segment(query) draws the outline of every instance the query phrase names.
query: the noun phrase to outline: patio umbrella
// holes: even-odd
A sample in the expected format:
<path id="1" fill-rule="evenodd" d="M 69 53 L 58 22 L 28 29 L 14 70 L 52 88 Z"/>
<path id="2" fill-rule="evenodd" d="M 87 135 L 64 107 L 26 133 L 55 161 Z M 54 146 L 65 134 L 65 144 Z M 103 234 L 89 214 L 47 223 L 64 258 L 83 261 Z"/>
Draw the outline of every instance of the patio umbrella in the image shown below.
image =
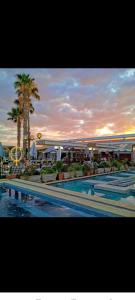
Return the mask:
<path id="1" fill-rule="evenodd" d="M 2 144 L 0 142 L 0 158 L 4 158 L 5 154 Z"/>
<path id="2" fill-rule="evenodd" d="M 56 151 L 54 147 L 51 147 L 47 148 L 43 153 L 45 154 L 50 153 L 54 152 L 52 153 L 56 153 Z"/>
<path id="3" fill-rule="evenodd" d="M 37 151 L 36 146 L 34 141 L 30 149 L 30 153 L 29 153 L 31 157 L 32 157 L 36 159 L 37 159 Z"/>

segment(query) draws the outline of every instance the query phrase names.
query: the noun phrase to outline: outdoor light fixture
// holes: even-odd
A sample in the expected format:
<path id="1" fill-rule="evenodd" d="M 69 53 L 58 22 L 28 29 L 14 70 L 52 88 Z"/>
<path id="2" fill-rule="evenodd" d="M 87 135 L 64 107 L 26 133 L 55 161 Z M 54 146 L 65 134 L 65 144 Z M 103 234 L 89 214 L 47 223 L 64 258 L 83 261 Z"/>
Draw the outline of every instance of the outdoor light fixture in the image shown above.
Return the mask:
<path id="1" fill-rule="evenodd" d="M 41 133 L 37 133 L 37 138 L 40 139 L 41 139 L 42 135 Z"/>
<path id="2" fill-rule="evenodd" d="M 93 147 L 89 147 L 89 150 L 92 151 L 96 150 L 97 149 Z"/>
<path id="3" fill-rule="evenodd" d="M 54 146 L 54 147 L 56 150 L 61 149 L 63 149 L 63 147 L 61 146 Z"/>
<path id="4" fill-rule="evenodd" d="M 10 156 L 12 161 L 14 161 L 12 162 L 16 164 L 16 167 L 22 158 L 22 148 L 20 147 L 13 147 L 10 152 Z"/>

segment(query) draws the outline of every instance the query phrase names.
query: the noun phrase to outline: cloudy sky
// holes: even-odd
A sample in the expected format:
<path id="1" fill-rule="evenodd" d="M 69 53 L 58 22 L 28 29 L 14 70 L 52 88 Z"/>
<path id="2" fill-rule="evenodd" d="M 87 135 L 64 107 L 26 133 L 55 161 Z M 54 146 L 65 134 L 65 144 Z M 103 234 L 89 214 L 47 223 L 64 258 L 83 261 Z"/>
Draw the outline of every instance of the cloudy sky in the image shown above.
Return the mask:
<path id="1" fill-rule="evenodd" d="M 6 145 L 12 145 L 16 143 L 16 125 L 7 119 L 7 113 L 14 106 L 13 102 L 16 97 L 14 86 L 15 74 L 24 72 L 33 76 L 37 82 L 41 99 L 40 101 L 33 101 L 33 105 L 35 109 L 35 113 L 31 117 L 31 133 L 35 135 L 40 131 L 45 139 L 59 139 L 87 137 L 126 133 L 135 133 L 135 69 L 0 69 L 0 142 Z"/>

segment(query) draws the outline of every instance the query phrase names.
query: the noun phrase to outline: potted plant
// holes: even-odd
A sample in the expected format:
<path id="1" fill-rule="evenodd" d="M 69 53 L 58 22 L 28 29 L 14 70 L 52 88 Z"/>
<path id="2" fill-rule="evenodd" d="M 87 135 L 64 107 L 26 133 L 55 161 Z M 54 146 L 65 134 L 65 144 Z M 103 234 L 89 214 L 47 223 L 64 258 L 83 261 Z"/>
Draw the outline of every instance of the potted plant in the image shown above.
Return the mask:
<path id="1" fill-rule="evenodd" d="M 61 161 L 57 161 L 56 164 L 56 169 L 57 173 L 56 180 L 64 180 L 63 164 L 63 163 L 62 159 Z"/>
<path id="2" fill-rule="evenodd" d="M 111 171 L 114 172 L 115 170 L 116 167 L 117 169 L 117 160 L 113 159 L 111 160 L 110 161 Z"/>
<path id="3" fill-rule="evenodd" d="M 46 174 L 46 168 L 42 168 L 40 172 L 40 179 L 41 183 L 44 183 L 45 182 L 43 176 L 43 174 Z"/>
<path id="4" fill-rule="evenodd" d="M 84 164 L 82 168 L 83 170 L 84 176 L 90 176 L 91 174 L 91 166 L 87 164 Z"/>
<path id="5" fill-rule="evenodd" d="M 122 170 L 122 163 L 119 161 L 117 161 L 117 167 L 118 171 Z"/>
<path id="6" fill-rule="evenodd" d="M 128 166 L 126 158 L 124 161 L 123 159 L 123 165 L 125 170 L 128 171 Z"/>
<path id="7" fill-rule="evenodd" d="M 97 161 L 95 161 L 93 162 L 94 168 L 94 174 L 96 174 L 97 173 L 98 165 Z"/>
<path id="8" fill-rule="evenodd" d="M 56 168 L 54 167 L 50 168 L 52 167 L 44 167 L 40 172 L 40 180 L 43 184 L 45 181 L 52 181 L 56 180 Z"/>
<path id="9" fill-rule="evenodd" d="M 99 165 L 101 169 L 102 167 L 104 171 L 105 174 L 105 169 L 107 165 L 106 162 L 107 161 L 101 161 Z"/>
<path id="10" fill-rule="evenodd" d="M 69 167 L 69 165 L 64 163 L 63 166 L 62 170 L 64 174 L 64 179 L 66 179 L 70 178 L 70 175 L 68 171 Z"/>
<path id="11" fill-rule="evenodd" d="M 11 166 L 9 171 L 9 175 L 6 176 L 7 179 L 12 179 L 16 178 L 16 174 L 13 174 L 12 166 Z"/>
<path id="12" fill-rule="evenodd" d="M 110 160 L 106 161 L 105 172 L 107 172 L 105 173 L 110 172 L 111 166 Z"/>
<path id="13" fill-rule="evenodd" d="M 79 163 L 74 163 L 70 166 L 72 167 L 68 169 L 72 172 L 73 176 L 74 177 L 78 177 L 83 176 L 83 174 L 82 165 Z"/>
<path id="14" fill-rule="evenodd" d="M 68 168 L 69 178 L 72 178 L 76 176 L 76 172 L 72 163 Z"/>

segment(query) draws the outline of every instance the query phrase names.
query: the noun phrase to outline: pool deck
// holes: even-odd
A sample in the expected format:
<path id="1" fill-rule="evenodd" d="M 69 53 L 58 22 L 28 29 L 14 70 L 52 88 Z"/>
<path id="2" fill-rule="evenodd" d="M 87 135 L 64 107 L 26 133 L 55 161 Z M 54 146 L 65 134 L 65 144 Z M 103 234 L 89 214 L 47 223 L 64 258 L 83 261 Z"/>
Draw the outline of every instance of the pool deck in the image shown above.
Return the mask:
<path id="1" fill-rule="evenodd" d="M 103 212 L 107 212 L 111 213 L 120 217 L 135 217 L 135 206 L 126 203 L 122 203 L 122 202 L 109 199 L 101 198 L 103 197 L 89 195 L 60 188 L 48 185 L 49 184 L 31 182 L 29 181 L 18 179 L 14 179 L 10 180 L 4 180 L 2 181 L 14 187 L 19 187 L 33 191 L 41 193 L 43 195 L 51 196 L 57 198 L 61 201 L 63 200 L 68 203 L 68 202 L 85 207 L 90 209 L 91 208 L 99 210 Z M 114 187 L 112 187 L 112 191 L 114 191 Z M 120 189 L 119 187 L 119 191 L 121 192 Z M 85 178 L 86 180 L 86 175 Z"/>

